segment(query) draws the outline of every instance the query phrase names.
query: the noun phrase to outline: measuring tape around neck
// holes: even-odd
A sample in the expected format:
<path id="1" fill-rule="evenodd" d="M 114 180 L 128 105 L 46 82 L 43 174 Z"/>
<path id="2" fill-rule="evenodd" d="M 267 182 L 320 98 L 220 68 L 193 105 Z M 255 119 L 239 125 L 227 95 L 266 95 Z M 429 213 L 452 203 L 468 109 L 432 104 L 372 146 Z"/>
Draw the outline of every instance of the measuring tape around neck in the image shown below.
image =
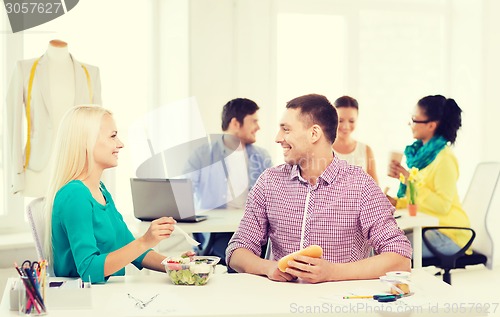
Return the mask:
<path id="1" fill-rule="evenodd" d="M 34 78 L 37 66 L 40 59 L 41 58 L 37 58 L 34 62 L 31 68 L 29 80 L 28 85 L 27 99 L 26 106 L 25 111 L 26 109 L 27 127 L 27 139 L 25 149 L 25 157 L 24 170 L 26 170 L 29 162 L 31 151 L 31 97 Z M 90 96 L 90 103 L 93 99 L 93 92 L 91 83 L 91 79 L 88 70 L 82 63 L 82 67 L 85 73 L 87 81 L 87 84 Z"/>

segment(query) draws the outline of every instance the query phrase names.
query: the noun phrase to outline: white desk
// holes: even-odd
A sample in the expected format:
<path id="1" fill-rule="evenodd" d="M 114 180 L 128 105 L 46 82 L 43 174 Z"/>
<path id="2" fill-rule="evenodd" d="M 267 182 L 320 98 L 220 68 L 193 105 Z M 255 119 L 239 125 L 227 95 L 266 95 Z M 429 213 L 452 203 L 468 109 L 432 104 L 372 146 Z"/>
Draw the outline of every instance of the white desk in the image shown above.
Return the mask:
<path id="1" fill-rule="evenodd" d="M 235 232 L 237 229 L 242 218 L 244 213 L 244 209 L 214 209 L 209 211 L 201 213 L 201 215 L 205 214 L 208 216 L 207 220 L 196 223 L 179 223 L 178 225 L 187 232 L 193 233 L 194 232 Z"/>
<path id="2" fill-rule="evenodd" d="M 422 268 L 422 227 L 431 226 L 437 226 L 439 222 L 437 218 L 427 215 L 423 213 L 419 213 L 415 216 L 409 216 L 408 209 L 398 209 L 395 213 L 395 217 L 401 216 L 396 219 L 399 226 L 402 230 L 412 229 L 413 233 L 413 268 Z"/>
<path id="3" fill-rule="evenodd" d="M 235 232 L 243 216 L 244 210 L 240 209 L 215 209 L 208 211 L 199 214 L 204 214 L 208 215 L 208 219 L 197 223 L 180 222 L 176 224 L 188 233 L 201 232 Z M 149 226 L 149 222 L 143 222 L 135 218 L 130 218 L 125 220 L 130 229 L 141 233 L 146 231 Z"/>
<path id="4" fill-rule="evenodd" d="M 394 316 L 398 315 L 411 316 L 487 316 L 476 309 L 480 306 L 483 310 L 486 303 L 484 299 L 462 298 L 453 287 L 421 270 L 415 270 L 412 274 L 410 288 L 414 295 L 389 303 L 380 303 L 371 299 L 341 299 L 344 295 L 372 295 L 386 292 L 387 287 L 378 280 L 349 281 L 312 284 L 273 282 L 264 277 L 246 274 L 215 274 L 206 286 L 178 286 L 171 284 L 166 275 L 111 277 L 107 284 L 93 285 L 91 289 L 92 308 L 80 310 L 52 310 L 48 307 L 50 317 L 66 316 L 166 316 L 289 316 L 293 315 L 350 316 Z M 9 280 L 0 305 L 0 316 L 18 316 L 17 311 L 9 311 Z M 145 309 L 135 308 L 135 301 L 129 298 L 128 294 L 145 301 L 159 294 Z M 490 312 L 494 308 L 489 306 Z M 458 307 L 463 307 L 461 312 Z"/>
<path id="5" fill-rule="evenodd" d="M 179 226 L 188 233 L 199 232 L 235 232 L 243 216 L 244 210 L 238 209 L 215 209 L 206 212 L 208 219 L 198 223 L 178 223 Z M 414 231 L 413 240 L 414 253 L 413 268 L 422 268 L 422 239 L 421 237 L 422 227 L 438 225 L 438 219 L 419 212 L 415 217 L 410 217 L 406 209 L 396 210 L 395 216 L 402 216 L 396 220 L 399 226 L 402 230 L 410 229 Z M 133 231 L 141 233 L 145 232 L 149 226 L 149 222 L 142 222 L 134 218 L 126 222 Z"/>

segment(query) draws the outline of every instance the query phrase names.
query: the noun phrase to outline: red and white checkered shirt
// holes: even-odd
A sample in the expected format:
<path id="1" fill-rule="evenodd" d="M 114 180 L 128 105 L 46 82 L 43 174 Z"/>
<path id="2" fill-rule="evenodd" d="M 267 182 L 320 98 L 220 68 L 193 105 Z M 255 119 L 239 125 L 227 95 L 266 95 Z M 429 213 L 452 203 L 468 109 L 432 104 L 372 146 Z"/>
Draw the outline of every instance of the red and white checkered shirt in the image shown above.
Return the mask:
<path id="1" fill-rule="evenodd" d="M 369 256 L 371 245 L 377 255 L 384 252 L 394 252 L 408 258 L 412 256 L 411 244 L 397 224 L 393 216 L 394 208 L 371 177 L 359 168 L 335 157 L 333 161 L 318 179 L 314 186 L 301 177 L 298 166 L 285 164 L 270 168 L 264 171 L 250 192 L 246 204 L 244 215 L 226 250 L 227 264 L 236 248 L 245 248 L 257 255 L 261 255 L 261 248 L 270 238 L 273 259 L 279 259 L 288 254 L 313 244 L 319 245 L 324 249 L 323 258 L 331 262 L 342 263 L 358 261 Z"/>

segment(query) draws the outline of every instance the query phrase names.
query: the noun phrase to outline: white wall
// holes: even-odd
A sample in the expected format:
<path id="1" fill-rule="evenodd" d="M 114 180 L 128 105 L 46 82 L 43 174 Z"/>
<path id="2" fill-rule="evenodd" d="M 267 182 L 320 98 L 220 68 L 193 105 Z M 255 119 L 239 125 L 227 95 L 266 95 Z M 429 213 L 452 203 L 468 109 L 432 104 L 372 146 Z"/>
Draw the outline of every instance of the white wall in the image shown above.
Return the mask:
<path id="1" fill-rule="evenodd" d="M 483 144 L 483 160 L 496 161 L 500 160 L 500 147 L 497 146 L 500 134 L 498 128 L 498 118 L 500 118 L 499 96 L 500 76 L 500 62 L 498 58 L 500 55 L 500 42 L 496 36 L 500 30 L 500 21 L 497 14 L 500 10 L 500 2 L 495 0 L 488 0 L 483 2 L 483 22 L 481 35 L 482 35 L 483 50 L 481 58 L 483 59 L 482 69 L 483 73 L 482 79 L 484 111 L 481 116 L 481 121 L 483 129 L 482 138 L 476 141 Z M 500 188 L 496 194 L 495 199 L 492 203 L 492 212 L 488 220 L 489 227 L 495 246 L 494 260 L 496 264 L 500 263 L 500 231 L 496 229 L 500 221 Z"/>
<path id="2" fill-rule="evenodd" d="M 333 72 L 325 74 L 328 70 L 317 69 L 317 79 L 326 76 L 343 77 L 343 87 L 334 86 L 324 93 L 331 101 L 343 94 L 351 94 L 360 100 L 360 116 L 357 138 L 373 146 L 378 164 L 378 173 L 383 185 L 392 181 L 385 177 L 387 153 L 394 148 L 401 149 L 412 141 L 407 123 L 413 106 L 422 96 L 439 93 L 455 98 L 463 110 L 463 127 L 459 133 L 455 149 L 461 164 L 461 177 L 458 184 L 460 193 L 464 194 L 476 163 L 481 160 L 499 158 L 500 154 L 476 140 L 495 137 L 488 131 L 495 126 L 489 114 L 497 110 L 487 102 L 494 96 L 494 81 L 487 80 L 496 73 L 490 64 L 499 64 L 489 49 L 498 44 L 491 35 L 499 28 L 486 18 L 491 11 L 482 6 L 496 6 L 492 1 L 458 0 L 454 1 L 380 1 L 377 5 L 369 1 L 244 1 L 214 1 L 192 0 L 190 10 L 190 91 L 199 101 L 207 129 L 211 132 L 220 131 L 219 116 L 222 105 L 231 98 L 244 96 L 256 100 L 261 106 L 262 129 L 258 135 L 258 144 L 266 146 L 274 157 L 275 163 L 280 163 L 282 159 L 273 142 L 276 131 L 278 117 L 288 99 L 277 97 L 277 68 L 283 57 L 277 46 L 277 14 L 282 13 L 334 14 L 347 17 L 347 42 L 337 43 L 339 50 L 347 50 L 346 73 Z M 290 87 L 295 81 L 303 80 L 304 75 L 296 67 L 289 70 Z M 297 64 L 316 66 L 322 62 L 296 59 Z M 318 30 L 324 41 L 328 41 L 329 31 Z M 484 65 L 489 55 L 488 66 Z"/>
<path id="3" fill-rule="evenodd" d="M 484 159 L 491 160 L 499 160 L 500 156 L 500 147 L 495 146 L 498 142 L 498 137 L 500 134 L 498 131 L 498 118 L 500 118 L 499 95 L 500 71 L 500 62 L 498 56 L 500 56 L 500 42 L 496 36 L 500 29 L 500 21 L 496 13 L 500 12 L 500 2 L 495 0 L 487 0 L 483 2 L 482 29 L 480 35 L 482 39 L 482 53 L 481 58 L 483 62 L 481 66 L 483 75 L 481 79 L 482 86 L 484 110 L 481 116 L 481 120 L 484 133 L 481 140 L 484 145 Z"/>

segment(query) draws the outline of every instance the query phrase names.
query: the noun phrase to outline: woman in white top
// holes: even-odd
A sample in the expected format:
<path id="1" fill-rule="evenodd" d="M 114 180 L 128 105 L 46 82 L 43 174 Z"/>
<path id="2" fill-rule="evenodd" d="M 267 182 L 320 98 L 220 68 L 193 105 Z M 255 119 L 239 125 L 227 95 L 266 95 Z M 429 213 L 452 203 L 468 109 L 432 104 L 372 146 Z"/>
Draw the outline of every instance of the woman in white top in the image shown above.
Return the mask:
<path id="1" fill-rule="evenodd" d="M 352 138 L 351 134 L 355 129 L 358 116 L 358 103 L 356 99 L 348 96 L 342 96 L 336 100 L 334 104 L 337 110 L 339 120 L 336 139 L 333 145 L 333 149 L 336 156 L 340 159 L 347 160 L 350 164 L 359 166 L 373 178 L 378 183 L 375 166 L 375 162 L 373 152 L 369 146 L 363 143 L 359 142 Z"/>

